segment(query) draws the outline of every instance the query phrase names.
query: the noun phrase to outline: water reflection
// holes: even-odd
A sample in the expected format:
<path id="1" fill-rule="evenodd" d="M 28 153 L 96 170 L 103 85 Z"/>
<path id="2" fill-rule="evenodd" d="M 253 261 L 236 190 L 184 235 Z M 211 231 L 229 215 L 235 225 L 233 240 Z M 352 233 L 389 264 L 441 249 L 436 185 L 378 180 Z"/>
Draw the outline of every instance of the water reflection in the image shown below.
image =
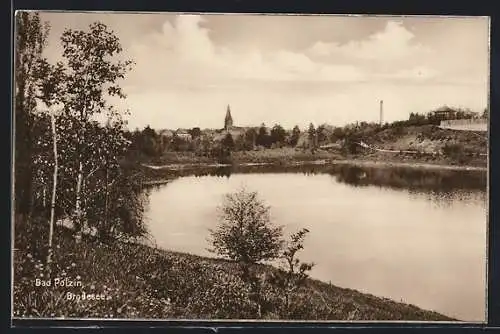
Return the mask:
<path id="1" fill-rule="evenodd" d="M 432 203 L 436 207 L 449 208 L 453 206 L 456 202 L 462 203 L 465 205 L 470 202 L 476 203 L 479 202 L 483 202 L 486 206 L 487 199 L 487 195 L 486 191 L 459 189 L 451 191 L 423 191 L 421 189 L 417 190 L 410 190 L 409 193 L 411 199 L 424 198 L 428 201 Z"/>
<path id="2" fill-rule="evenodd" d="M 420 169 L 404 167 L 365 167 L 345 165 L 335 165 L 321 166 L 317 165 L 307 166 L 280 166 L 268 165 L 266 166 L 229 166 L 188 169 L 174 172 L 178 177 L 187 176 L 214 176 L 228 178 L 233 174 L 266 173 L 301 173 L 305 175 L 329 174 L 338 182 L 350 185 L 354 187 L 376 186 L 395 189 L 404 189 L 410 192 L 422 192 L 432 194 L 448 194 L 453 193 L 457 190 L 479 190 L 485 192 L 487 181 L 487 176 L 485 172 L 481 171 L 442 170 Z"/>
<path id="3" fill-rule="evenodd" d="M 224 166 L 222 167 L 218 167 L 214 168 L 211 170 L 207 171 L 203 171 L 200 173 L 195 174 L 195 176 L 204 176 L 208 175 L 212 176 L 223 177 L 229 178 L 233 172 L 233 167 L 231 166 Z"/>
<path id="4" fill-rule="evenodd" d="M 336 177 L 337 181 L 356 186 L 376 185 L 398 189 L 408 189 L 411 191 L 417 191 L 418 189 L 429 190 L 435 192 L 450 192 L 457 189 L 486 190 L 486 173 L 479 171 L 432 170 L 409 168 L 371 168 L 347 166 L 341 166 L 329 172 Z"/>

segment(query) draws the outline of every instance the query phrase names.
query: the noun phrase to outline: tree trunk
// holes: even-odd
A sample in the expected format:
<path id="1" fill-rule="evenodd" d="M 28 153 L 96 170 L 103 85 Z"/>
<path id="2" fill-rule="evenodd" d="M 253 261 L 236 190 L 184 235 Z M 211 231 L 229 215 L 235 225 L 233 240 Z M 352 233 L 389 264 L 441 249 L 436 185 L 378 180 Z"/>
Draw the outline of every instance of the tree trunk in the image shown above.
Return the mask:
<path id="1" fill-rule="evenodd" d="M 33 167 L 33 143 L 32 138 L 33 126 L 31 116 L 32 118 L 30 111 L 27 115 L 28 122 L 27 125 L 26 141 L 27 140 L 26 154 L 27 160 L 27 166 L 25 186 L 26 195 L 28 212 L 28 220 L 31 221 L 33 216 L 34 202 L 33 195 L 34 197 L 33 186 L 33 176 L 34 172 Z"/>
<path id="2" fill-rule="evenodd" d="M 48 244 L 47 265 L 47 269 L 49 277 L 51 273 L 50 271 L 52 259 L 53 245 L 53 239 L 55 216 L 56 194 L 57 189 L 58 167 L 57 137 L 55 119 L 55 117 L 52 113 L 51 118 L 52 128 L 53 142 L 54 164 L 53 179 L 52 192 L 51 205 L 49 227 L 49 239 Z M 45 187 L 44 189 L 44 202 L 45 200 Z"/>
<path id="3" fill-rule="evenodd" d="M 74 222 L 75 230 L 75 241 L 78 243 L 81 239 L 82 236 L 83 222 L 82 216 L 81 199 L 82 182 L 83 176 L 83 166 L 82 162 L 79 162 L 79 167 L 76 186 L 76 191 L 75 214 Z"/>
<path id="4" fill-rule="evenodd" d="M 109 172 L 108 165 L 106 162 L 105 173 L 105 199 L 104 216 L 103 229 L 104 235 L 105 240 L 109 237 L 108 218 L 109 197 Z"/>
<path id="5" fill-rule="evenodd" d="M 14 167 L 15 173 L 14 184 L 16 197 L 15 200 L 15 204 L 16 212 L 24 214 L 28 214 L 25 184 L 26 186 L 26 174 L 28 163 L 25 137 L 27 129 L 27 118 L 23 107 L 24 103 L 24 98 L 25 82 L 21 76 L 16 76 L 17 90 L 15 98 L 15 129 L 14 133 L 15 147 L 14 146 L 15 152 Z M 19 54 L 16 53 L 16 63 L 19 64 L 20 58 Z"/>
<path id="6" fill-rule="evenodd" d="M 43 186 L 43 193 L 42 197 L 43 207 L 45 211 L 46 205 L 46 188 L 47 187 Z"/>
<path id="7" fill-rule="evenodd" d="M 288 291 L 285 291 L 285 311 L 283 317 L 286 319 L 288 319 L 289 315 L 289 295 Z"/>

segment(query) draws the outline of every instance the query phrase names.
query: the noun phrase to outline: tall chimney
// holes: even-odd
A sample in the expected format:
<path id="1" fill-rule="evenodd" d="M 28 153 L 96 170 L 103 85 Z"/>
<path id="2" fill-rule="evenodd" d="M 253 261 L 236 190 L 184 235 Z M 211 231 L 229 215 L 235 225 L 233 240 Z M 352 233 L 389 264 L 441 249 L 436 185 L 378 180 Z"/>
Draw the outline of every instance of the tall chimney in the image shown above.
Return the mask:
<path id="1" fill-rule="evenodd" d="M 380 124 L 382 127 L 383 123 L 383 100 L 380 100 Z"/>

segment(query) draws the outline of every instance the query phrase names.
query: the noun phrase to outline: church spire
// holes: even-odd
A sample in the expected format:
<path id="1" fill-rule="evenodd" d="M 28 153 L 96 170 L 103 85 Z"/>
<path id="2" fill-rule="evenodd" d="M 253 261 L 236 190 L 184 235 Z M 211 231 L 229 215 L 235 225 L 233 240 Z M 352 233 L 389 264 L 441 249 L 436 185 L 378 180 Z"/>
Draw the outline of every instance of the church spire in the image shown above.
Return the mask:
<path id="1" fill-rule="evenodd" d="M 233 120 L 231 114 L 230 106 L 228 104 L 227 109 L 224 124 L 224 129 L 226 130 L 232 127 L 233 125 Z"/>

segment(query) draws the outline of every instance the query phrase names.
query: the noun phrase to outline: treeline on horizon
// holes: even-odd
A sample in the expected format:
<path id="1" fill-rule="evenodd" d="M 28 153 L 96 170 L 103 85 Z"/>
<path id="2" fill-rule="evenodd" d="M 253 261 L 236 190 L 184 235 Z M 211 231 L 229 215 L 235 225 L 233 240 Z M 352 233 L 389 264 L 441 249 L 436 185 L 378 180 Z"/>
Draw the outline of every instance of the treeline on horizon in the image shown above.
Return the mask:
<path id="1" fill-rule="evenodd" d="M 162 131 L 155 130 L 148 125 L 142 130 L 127 131 L 126 136 L 132 142 L 130 150 L 137 155 L 141 154 L 151 158 L 161 156 L 165 151 L 184 152 L 193 152 L 200 156 L 209 157 L 227 158 L 232 151 L 247 151 L 257 149 L 263 149 L 287 147 L 310 148 L 313 152 L 321 146 L 335 143 L 339 144 L 342 152 L 355 154 L 359 151 L 359 147 L 356 143 L 367 139 L 375 134 L 388 130 L 394 136 L 402 135 L 402 128 L 413 126 L 439 125 L 442 120 L 455 120 L 481 118 L 489 118 L 487 109 L 481 114 L 465 109 L 447 107 L 447 106 L 425 113 L 411 113 L 408 119 L 382 124 L 362 121 L 335 127 L 327 124 L 322 124 L 316 127 L 311 123 L 306 131 L 301 130 L 297 124 L 292 130 L 287 130 L 278 123 L 270 128 L 263 123 L 258 127 L 244 127 L 241 134 L 234 136 L 230 130 L 226 133 L 223 129 L 209 130 L 202 130 L 198 126 L 184 131 L 184 137 L 178 134 L 179 130 L 171 132 L 171 136 L 164 135 Z M 218 136 L 222 136 L 222 140 L 214 140 Z"/>

